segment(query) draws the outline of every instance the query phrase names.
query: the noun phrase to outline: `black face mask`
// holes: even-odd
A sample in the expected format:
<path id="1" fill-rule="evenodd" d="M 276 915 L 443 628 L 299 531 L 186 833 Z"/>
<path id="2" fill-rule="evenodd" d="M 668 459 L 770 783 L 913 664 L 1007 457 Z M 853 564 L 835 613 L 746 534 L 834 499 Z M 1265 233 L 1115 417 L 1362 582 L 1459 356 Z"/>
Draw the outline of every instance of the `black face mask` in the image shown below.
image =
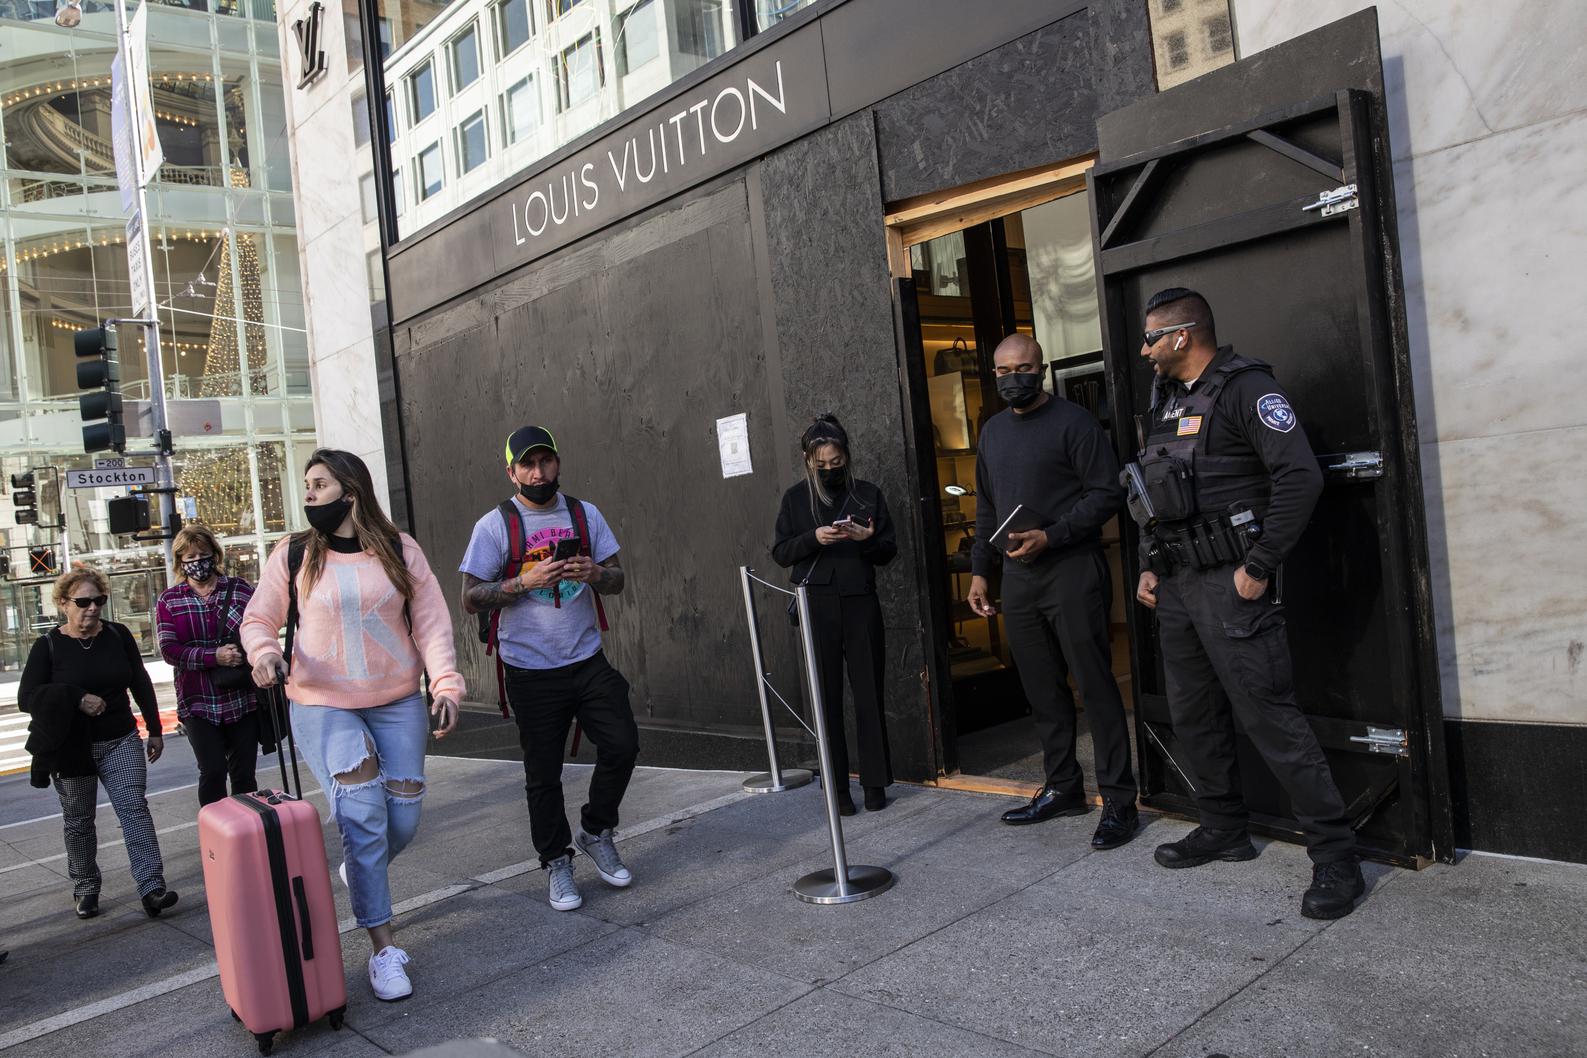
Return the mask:
<path id="1" fill-rule="evenodd" d="M 1036 372 L 1016 372 L 996 377 L 996 388 L 999 395 L 1012 408 L 1022 408 L 1035 401 L 1041 392 L 1041 375 Z"/>
<path id="2" fill-rule="evenodd" d="M 185 575 L 192 580 L 202 583 L 208 582 L 215 573 L 215 561 L 213 557 L 206 557 L 200 559 L 184 562 L 182 568 Z"/>
<path id="3" fill-rule="evenodd" d="M 540 505 L 549 502 L 559 489 L 559 478 L 554 480 L 536 485 L 519 484 L 519 493 L 532 504 Z"/>
<path id="4" fill-rule="evenodd" d="M 831 468 L 821 468 L 816 470 L 817 477 L 821 485 L 829 492 L 839 492 L 847 487 L 849 479 L 849 471 L 847 465 L 839 467 Z"/>
<path id="5" fill-rule="evenodd" d="M 305 515 L 308 522 L 313 529 L 324 535 L 332 535 L 343 524 L 352 509 L 352 502 L 344 498 L 322 504 L 305 507 Z"/>

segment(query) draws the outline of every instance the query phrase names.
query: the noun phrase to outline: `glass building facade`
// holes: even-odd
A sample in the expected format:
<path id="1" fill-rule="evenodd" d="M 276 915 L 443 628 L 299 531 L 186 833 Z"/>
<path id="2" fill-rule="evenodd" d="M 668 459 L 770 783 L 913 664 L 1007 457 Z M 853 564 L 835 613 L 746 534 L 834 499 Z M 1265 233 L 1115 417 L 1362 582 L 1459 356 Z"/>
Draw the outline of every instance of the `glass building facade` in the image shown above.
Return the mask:
<path id="1" fill-rule="evenodd" d="M 272 0 L 148 0 L 151 93 L 165 160 L 148 187 L 148 214 L 167 398 L 171 402 L 179 515 L 207 524 L 224 541 L 230 571 L 254 579 L 269 545 L 299 521 L 301 465 L 315 440 L 277 25 Z M 82 448 L 73 341 L 75 331 L 132 314 L 122 209 L 111 149 L 111 64 L 116 51 L 114 7 L 99 0 L 84 0 L 81 24 L 70 31 L 54 24 L 55 0 L 0 0 L 0 413 L 1 523 L 8 571 L 0 601 L 0 667 L 17 667 L 39 629 L 55 623 L 47 567 L 87 561 L 112 576 L 112 617 L 128 624 L 153 651 L 152 605 L 165 583 L 160 545 L 109 534 L 106 505 L 121 489 L 60 489 L 65 471 L 94 465 Z M 139 329 L 123 327 L 120 344 L 130 463 L 147 463 L 152 444 L 135 413 L 151 390 Z M 65 528 L 16 524 L 10 475 L 35 471 L 43 521 Z"/>

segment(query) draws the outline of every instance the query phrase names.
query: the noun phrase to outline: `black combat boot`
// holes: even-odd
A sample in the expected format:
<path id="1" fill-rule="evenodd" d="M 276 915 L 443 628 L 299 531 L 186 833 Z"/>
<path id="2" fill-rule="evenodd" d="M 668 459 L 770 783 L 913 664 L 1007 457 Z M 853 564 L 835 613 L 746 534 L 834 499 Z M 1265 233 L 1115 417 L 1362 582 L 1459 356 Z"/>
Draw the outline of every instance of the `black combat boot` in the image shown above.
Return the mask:
<path id="1" fill-rule="evenodd" d="M 1304 917 L 1326 920 L 1341 918 L 1353 912 L 1355 900 L 1365 892 L 1365 881 L 1357 858 L 1352 856 L 1347 859 L 1328 863 L 1315 864 L 1312 883 L 1304 895 L 1301 912 Z"/>
<path id="2" fill-rule="evenodd" d="M 1222 830 L 1198 827 L 1180 841 L 1158 846 L 1153 856 L 1161 866 L 1172 869 L 1196 867 L 1216 860 L 1231 861 L 1246 861 L 1256 858 L 1257 852 L 1244 828 Z"/>

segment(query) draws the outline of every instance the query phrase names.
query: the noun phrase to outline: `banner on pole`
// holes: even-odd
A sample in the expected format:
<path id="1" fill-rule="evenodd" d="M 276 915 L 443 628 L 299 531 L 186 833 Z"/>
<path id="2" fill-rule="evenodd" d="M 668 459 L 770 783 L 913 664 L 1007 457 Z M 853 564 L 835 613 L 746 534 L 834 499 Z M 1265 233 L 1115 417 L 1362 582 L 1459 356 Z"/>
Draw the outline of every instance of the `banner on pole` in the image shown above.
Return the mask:
<path id="1" fill-rule="evenodd" d="M 145 187 L 163 161 L 163 151 L 159 141 L 148 71 L 147 28 L 149 3 L 140 4 L 130 22 L 127 41 L 128 70 L 134 119 L 133 128 L 142 162 L 141 176 Z"/>

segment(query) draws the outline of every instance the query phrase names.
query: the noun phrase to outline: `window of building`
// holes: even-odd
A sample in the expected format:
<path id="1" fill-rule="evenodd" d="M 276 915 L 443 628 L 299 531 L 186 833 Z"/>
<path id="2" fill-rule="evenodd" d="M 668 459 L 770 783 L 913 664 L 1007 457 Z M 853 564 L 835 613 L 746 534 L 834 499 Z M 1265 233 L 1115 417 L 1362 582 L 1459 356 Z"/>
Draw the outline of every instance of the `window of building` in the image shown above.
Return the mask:
<path id="1" fill-rule="evenodd" d="M 458 162 L 460 173 L 470 172 L 484 163 L 488 156 L 487 126 L 485 113 L 482 109 L 471 115 L 462 122 L 456 130 Z"/>
<path id="2" fill-rule="evenodd" d="M 478 23 L 471 23 L 467 29 L 453 38 L 449 45 L 452 93 L 456 93 L 477 81 L 481 77 Z"/>
<path id="3" fill-rule="evenodd" d="M 418 197 L 421 201 L 430 198 L 440 191 L 444 182 L 444 160 L 440 143 L 436 142 L 425 148 L 418 156 Z"/>
<path id="4" fill-rule="evenodd" d="M 436 110 L 436 100 L 433 65 L 427 61 L 408 76 L 408 82 L 412 120 L 415 125 L 423 121 Z"/>
<path id="5" fill-rule="evenodd" d="M 539 124 L 539 105 L 533 77 L 529 76 L 509 87 L 502 95 L 502 125 L 504 144 L 508 145 L 524 141 L 533 136 Z"/>
<path id="6" fill-rule="evenodd" d="M 366 254 L 366 278 L 368 283 L 370 303 L 385 301 L 385 280 L 382 256 L 379 249 Z"/>
<path id="7" fill-rule="evenodd" d="M 559 84 L 560 109 L 567 110 L 595 97 L 604 81 L 599 33 L 592 31 L 561 52 L 557 65 Z"/>
<path id="8" fill-rule="evenodd" d="M 1180 30 L 1168 35 L 1165 41 L 1165 45 L 1169 63 L 1171 69 L 1181 69 L 1189 65 L 1190 59 L 1186 34 Z"/>
<path id="9" fill-rule="evenodd" d="M 546 17 L 548 22 L 568 13 L 583 0 L 546 0 Z"/>
<path id="10" fill-rule="evenodd" d="M 352 96 L 351 107 L 355 140 L 355 144 L 360 147 L 368 145 L 371 140 L 370 117 L 366 98 L 361 92 Z"/>
<path id="11" fill-rule="evenodd" d="M 616 21 L 617 34 L 615 47 L 618 75 L 624 76 L 659 56 L 659 32 L 655 0 L 642 0 L 619 15 Z"/>
<path id="12" fill-rule="evenodd" d="M 392 93 L 388 92 L 385 96 L 385 113 L 388 130 L 388 142 L 393 144 L 397 141 L 398 133 L 398 127 L 397 112 Z"/>
<path id="13" fill-rule="evenodd" d="M 401 216 L 405 211 L 405 200 L 404 187 L 401 169 L 394 169 L 392 173 L 391 190 L 394 214 Z"/>
<path id="14" fill-rule="evenodd" d="M 725 37 L 723 29 L 724 7 L 722 0 L 678 0 L 675 10 L 675 24 L 677 45 L 680 52 L 703 59 L 713 58 L 725 51 Z"/>
<path id="15" fill-rule="evenodd" d="M 1230 51 L 1233 47 L 1232 34 L 1232 26 L 1226 14 L 1206 20 L 1204 27 L 1206 31 L 1209 49 L 1215 55 Z"/>
<path id="16" fill-rule="evenodd" d="M 495 6 L 496 30 L 496 52 L 499 57 L 505 57 L 528 41 L 532 33 L 530 18 L 529 0 L 503 0 Z"/>
<path id="17" fill-rule="evenodd" d="M 359 182 L 362 217 L 365 223 L 373 222 L 377 219 L 378 213 L 375 178 L 373 173 L 366 173 L 361 176 Z"/>
<path id="18" fill-rule="evenodd" d="M 385 17 L 378 19 L 377 28 L 382 63 L 389 58 L 392 48 L 392 31 L 391 20 Z"/>

